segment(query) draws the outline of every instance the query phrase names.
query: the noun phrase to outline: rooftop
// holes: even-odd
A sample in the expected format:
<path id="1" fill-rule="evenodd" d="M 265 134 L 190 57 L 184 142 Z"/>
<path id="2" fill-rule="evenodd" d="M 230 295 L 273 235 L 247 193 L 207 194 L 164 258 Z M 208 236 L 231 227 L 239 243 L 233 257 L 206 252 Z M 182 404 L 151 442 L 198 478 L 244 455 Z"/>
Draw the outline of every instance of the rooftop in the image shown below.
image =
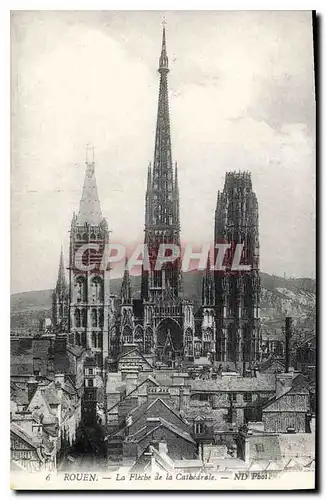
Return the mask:
<path id="1" fill-rule="evenodd" d="M 255 377 L 245 377 L 224 375 L 214 380 L 209 379 L 207 380 L 190 380 L 190 383 L 192 391 L 211 392 L 248 392 L 257 391 L 255 392 L 264 391 L 275 391 L 275 374 L 260 374 Z"/>

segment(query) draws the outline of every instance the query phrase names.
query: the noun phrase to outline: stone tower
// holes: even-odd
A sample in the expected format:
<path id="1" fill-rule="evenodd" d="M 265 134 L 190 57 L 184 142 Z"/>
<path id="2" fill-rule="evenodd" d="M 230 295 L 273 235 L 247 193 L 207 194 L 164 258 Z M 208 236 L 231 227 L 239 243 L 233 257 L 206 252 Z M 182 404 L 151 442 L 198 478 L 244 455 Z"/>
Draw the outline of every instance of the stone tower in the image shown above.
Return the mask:
<path id="1" fill-rule="evenodd" d="M 215 308 L 215 297 L 214 278 L 211 266 L 210 255 L 208 255 L 206 271 L 202 280 L 202 304 L 201 311 L 202 319 L 201 323 L 202 341 L 202 352 L 203 356 L 210 356 L 213 361 L 216 357 L 216 331 Z"/>
<path id="2" fill-rule="evenodd" d="M 71 343 L 83 346 L 91 351 L 98 367 L 102 369 L 108 355 L 109 343 L 110 291 L 109 270 L 100 268 L 104 249 L 109 240 L 109 233 L 106 219 L 102 216 L 95 175 L 94 150 L 88 145 L 86 157 L 86 170 L 84 184 L 78 214 L 73 215 L 70 234 L 70 264 L 69 268 L 70 300 L 69 330 Z M 77 251 L 81 252 L 83 245 L 93 245 L 89 249 L 82 252 L 82 258 L 77 257 Z"/>
<path id="3" fill-rule="evenodd" d="M 58 276 L 56 286 L 53 292 L 52 297 L 52 321 L 54 329 L 56 333 L 63 333 L 67 331 L 68 325 L 69 301 L 69 296 L 68 289 L 65 272 L 63 252 L 62 247 L 61 249 Z"/>
<path id="4" fill-rule="evenodd" d="M 259 359 L 261 342 L 260 321 L 259 317 L 260 299 L 259 250 L 258 202 L 252 187 L 251 174 L 246 172 L 230 172 L 226 174 L 223 192 L 218 192 L 215 216 L 215 243 L 231 243 L 231 248 L 226 254 L 225 262 L 226 271 L 214 271 L 217 332 L 216 341 L 216 360 L 235 362 L 239 370 L 245 370 L 248 364 Z M 240 243 L 244 244 L 240 264 L 250 265 L 250 270 L 246 271 L 232 270 L 232 263 L 234 255 L 235 245 Z"/>
<path id="5" fill-rule="evenodd" d="M 127 265 L 127 259 L 126 261 L 125 268 L 123 277 L 122 281 L 120 297 L 120 328 L 121 334 L 120 339 L 121 343 L 120 350 L 122 351 L 124 345 L 128 344 L 132 344 L 134 339 L 134 326 L 133 304 L 129 271 Z"/>

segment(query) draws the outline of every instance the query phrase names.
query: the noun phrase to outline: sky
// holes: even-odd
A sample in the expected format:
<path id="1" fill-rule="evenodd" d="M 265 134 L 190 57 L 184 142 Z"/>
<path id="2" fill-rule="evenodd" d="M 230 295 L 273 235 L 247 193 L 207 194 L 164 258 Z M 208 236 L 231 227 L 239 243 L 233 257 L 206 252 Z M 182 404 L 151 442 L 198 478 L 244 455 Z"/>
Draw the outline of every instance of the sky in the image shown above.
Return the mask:
<path id="1" fill-rule="evenodd" d="M 161 22 L 165 17 L 169 62 L 169 94 L 173 161 L 178 161 L 182 241 L 193 244 L 212 242 L 217 191 L 223 189 L 225 173 L 231 170 L 249 170 L 252 174 L 253 187 L 259 202 L 260 234 L 260 265 L 261 271 L 282 276 L 315 277 L 315 113 L 313 47 L 311 13 L 307 11 L 172 11 L 168 12 L 58 11 L 18 11 L 12 13 L 11 24 L 11 293 L 53 288 L 56 282 L 61 244 L 67 260 L 71 219 L 74 211 L 78 211 L 85 171 L 86 143 L 94 144 L 98 190 L 103 214 L 108 220 L 112 241 L 132 244 L 143 241 L 145 195 L 148 163 L 153 160 L 159 77 L 157 72 L 162 32 Z"/>

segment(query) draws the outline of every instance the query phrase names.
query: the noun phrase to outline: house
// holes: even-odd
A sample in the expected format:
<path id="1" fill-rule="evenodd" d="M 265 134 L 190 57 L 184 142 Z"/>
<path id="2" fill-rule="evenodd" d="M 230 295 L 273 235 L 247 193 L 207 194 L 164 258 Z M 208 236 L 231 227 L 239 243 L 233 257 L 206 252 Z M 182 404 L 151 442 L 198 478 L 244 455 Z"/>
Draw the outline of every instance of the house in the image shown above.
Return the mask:
<path id="1" fill-rule="evenodd" d="M 63 450 L 72 445 L 76 437 L 76 433 L 81 417 L 81 399 L 71 379 L 63 374 L 56 374 L 55 380 L 37 377 L 31 377 L 27 383 L 19 382 L 11 382 L 11 422 L 17 427 L 24 430 L 28 434 L 41 440 L 41 446 L 45 443 L 50 446 L 54 449 L 53 453 L 57 458 L 61 457 Z"/>
<path id="2" fill-rule="evenodd" d="M 296 385 L 292 386 L 293 380 L 293 372 L 276 375 L 276 395 L 262 405 L 262 420 L 265 431 L 269 432 L 286 433 L 290 429 L 294 432 L 307 432 L 308 428 L 308 422 L 307 418 L 310 410 L 310 398 L 309 391 L 300 385 Z"/>
<path id="3" fill-rule="evenodd" d="M 122 422 L 117 429 L 108 436 L 108 445 L 109 453 L 114 454 L 114 451 L 117 447 L 123 454 L 124 460 L 131 460 L 135 457 L 139 457 L 150 444 L 157 443 L 163 440 L 167 443 L 169 454 L 173 459 L 178 459 L 187 458 L 192 459 L 197 457 L 198 447 L 196 440 L 192 437 L 192 427 L 176 408 L 167 388 L 155 387 L 158 390 L 149 391 L 147 400 L 143 403 L 132 410 Z"/>
<path id="4" fill-rule="evenodd" d="M 271 398 L 275 393 L 275 375 L 270 373 L 262 374 L 258 374 L 257 377 L 243 377 L 236 373 L 223 372 L 217 379 L 197 380 L 190 380 L 190 404 L 200 401 L 202 402 L 206 401 L 214 409 L 224 410 L 228 417 L 229 422 L 233 422 L 238 426 L 243 424 L 245 420 L 251 420 L 253 417 L 253 410 L 256 405 Z"/>
<path id="5" fill-rule="evenodd" d="M 31 433 L 14 422 L 11 422 L 10 431 L 11 469 L 29 472 L 51 471 L 55 469 L 56 465 L 56 452 L 55 447 L 52 442 L 34 434 L 31 428 Z M 30 421 L 31 425 L 33 421 L 31 417 Z"/>
<path id="6" fill-rule="evenodd" d="M 126 351 L 119 357 L 118 361 L 117 372 L 122 371 L 126 368 L 135 368 L 140 371 L 153 371 L 153 366 L 150 360 L 150 358 L 146 357 L 139 351 L 137 347 L 132 344 L 126 345 L 124 347 Z"/>
<path id="7" fill-rule="evenodd" d="M 123 445 L 123 452 L 124 460 L 132 459 L 139 456 L 149 444 L 157 443 L 165 440 L 170 451 L 170 456 L 174 459 L 190 459 L 197 458 L 197 452 L 198 448 L 196 442 L 190 434 L 191 429 L 185 430 L 162 417 L 147 417 L 143 427 L 133 434 L 128 434 Z"/>

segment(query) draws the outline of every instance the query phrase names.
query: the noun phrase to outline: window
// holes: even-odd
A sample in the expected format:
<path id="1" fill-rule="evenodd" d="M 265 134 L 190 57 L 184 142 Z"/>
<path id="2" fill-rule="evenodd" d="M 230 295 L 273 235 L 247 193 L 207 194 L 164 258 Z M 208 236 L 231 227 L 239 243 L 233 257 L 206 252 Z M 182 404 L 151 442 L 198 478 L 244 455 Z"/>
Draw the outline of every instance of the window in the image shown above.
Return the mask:
<path id="1" fill-rule="evenodd" d="M 93 387 L 93 379 L 89 379 L 88 382 L 88 387 Z"/>
<path id="2" fill-rule="evenodd" d="M 195 423 L 195 433 L 198 434 L 202 434 L 204 431 L 204 427 L 203 423 L 199 422 L 201 423 Z"/>
<path id="3" fill-rule="evenodd" d="M 89 368 L 89 375 L 93 375 L 93 368 Z"/>
<path id="4" fill-rule="evenodd" d="M 210 399 L 210 395 L 205 393 L 202 393 L 198 394 L 198 400 L 201 401 L 209 401 Z"/>
<path id="5" fill-rule="evenodd" d="M 230 393 L 232 392 L 228 393 L 228 398 L 230 402 L 236 402 L 237 400 L 237 394 L 235 393 Z"/>
<path id="6" fill-rule="evenodd" d="M 259 443 L 255 445 L 257 453 L 258 452 L 264 452 L 264 447 L 262 443 Z"/>
<path id="7" fill-rule="evenodd" d="M 247 392 L 245 393 L 244 394 L 244 401 L 247 402 L 252 402 L 252 393 L 248 392 Z"/>

